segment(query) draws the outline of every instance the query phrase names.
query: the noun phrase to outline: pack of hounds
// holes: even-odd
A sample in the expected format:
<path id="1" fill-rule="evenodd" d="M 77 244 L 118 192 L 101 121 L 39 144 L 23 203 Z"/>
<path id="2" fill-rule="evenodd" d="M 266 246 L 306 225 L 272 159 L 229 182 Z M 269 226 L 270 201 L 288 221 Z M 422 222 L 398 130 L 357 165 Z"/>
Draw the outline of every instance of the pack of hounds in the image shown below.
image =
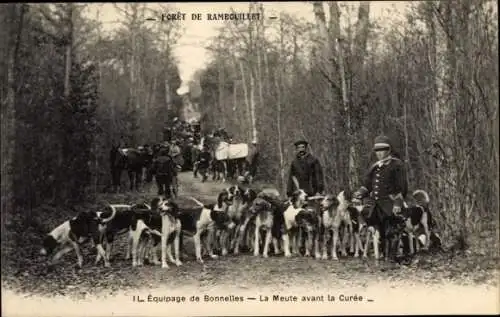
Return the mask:
<path id="1" fill-rule="evenodd" d="M 434 230 L 435 226 L 429 208 L 429 196 L 424 190 L 415 190 L 412 195 L 411 204 L 407 204 L 401 214 L 403 225 L 393 234 L 381 235 L 383 221 L 358 200 L 353 198 L 349 190 L 344 190 L 337 194 L 329 194 L 322 196 L 309 196 L 302 190 L 296 190 L 290 198 L 282 199 L 275 189 L 256 190 L 233 185 L 219 192 L 216 203 L 205 204 L 189 196 L 198 206 L 194 208 L 182 208 L 171 199 L 156 196 L 150 203 L 124 204 L 110 204 L 100 211 L 83 211 L 53 229 L 44 239 L 40 254 L 48 257 L 48 264 L 52 267 L 65 253 L 75 250 L 78 266 L 82 268 L 83 258 L 80 247 L 85 242 L 93 243 L 97 251 L 95 266 L 103 260 L 105 267 L 111 266 L 112 246 L 118 236 L 127 235 L 126 261 L 132 259 L 132 266 L 141 266 L 146 262 L 168 268 L 168 262 L 178 266 L 182 265 L 183 241 L 184 236 L 193 237 L 196 259 L 200 263 L 204 263 L 203 257 L 214 259 L 220 256 L 226 256 L 231 252 L 236 255 L 243 250 L 252 252 L 254 256 L 269 257 L 271 249 L 275 255 L 294 256 L 312 256 L 316 259 L 327 259 L 338 260 L 338 256 L 368 257 L 371 246 L 374 259 L 392 259 L 391 250 L 397 249 L 394 254 L 401 253 L 413 255 L 422 250 L 440 248 L 440 240 Z"/>

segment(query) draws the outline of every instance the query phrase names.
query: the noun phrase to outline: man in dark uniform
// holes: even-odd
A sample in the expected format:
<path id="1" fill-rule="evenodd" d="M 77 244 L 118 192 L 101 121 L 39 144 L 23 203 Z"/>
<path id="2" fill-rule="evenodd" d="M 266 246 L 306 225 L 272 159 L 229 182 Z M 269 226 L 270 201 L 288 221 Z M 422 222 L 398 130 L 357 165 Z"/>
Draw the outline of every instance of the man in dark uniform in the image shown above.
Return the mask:
<path id="1" fill-rule="evenodd" d="M 155 174 L 155 177 L 158 188 L 158 195 L 164 195 L 167 199 L 171 198 L 171 189 L 170 187 L 174 176 L 175 164 L 169 154 L 167 148 L 162 148 L 159 152 L 157 158 L 153 162 L 153 170 Z"/>
<path id="2" fill-rule="evenodd" d="M 369 169 L 363 185 L 353 196 L 357 199 L 365 199 L 369 214 L 372 215 L 375 211 L 375 215 L 381 222 L 382 227 L 380 228 L 381 240 L 383 242 L 385 258 L 389 256 L 388 242 L 387 238 L 390 230 L 400 221 L 399 215 L 403 206 L 403 202 L 408 190 L 404 166 L 403 162 L 391 154 L 391 150 L 390 141 L 388 137 L 382 135 L 375 138 L 374 150 L 378 160 Z"/>
<path id="3" fill-rule="evenodd" d="M 308 142 L 301 140 L 294 143 L 296 150 L 296 157 L 291 164 L 287 188 L 287 196 L 291 196 L 294 191 L 298 189 L 304 190 L 310 196 L 322 194 L 324 190 L 324 183 L 322 167 L 318 159 L 307 151 L 308 146 Z"/>

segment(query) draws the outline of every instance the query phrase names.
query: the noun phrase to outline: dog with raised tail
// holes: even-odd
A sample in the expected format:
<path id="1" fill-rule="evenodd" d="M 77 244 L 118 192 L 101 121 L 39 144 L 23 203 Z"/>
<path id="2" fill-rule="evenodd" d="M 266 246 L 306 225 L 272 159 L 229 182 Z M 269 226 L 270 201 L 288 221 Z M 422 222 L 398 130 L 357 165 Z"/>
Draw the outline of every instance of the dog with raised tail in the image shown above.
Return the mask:
<path id="1" fill-rule="evenodd" d="M 84 211 L 79 213 L 74 217 L 64 222 L 51 231 L 44 239 L 42 248 L 40 250 L 40 254 L 44 256 L 53 256 L 48 265 L 53 265 L 65 254 L 74 249 L 77 257 L 77 265 L 81 268 L 83 264 L 83 257 L 80 250 L 80 245 L 92 239 L 99 255 L 104 258 L 105 266 L 109 268 L 110 264 L 100 240 L 99 225 L 105 225 L 114 219 L 117 210 L 112 208 L 110 216 L 106 213 L 98 213 L 94 211 Z M 58 251 L 54 254 L 57 249 Z"/>

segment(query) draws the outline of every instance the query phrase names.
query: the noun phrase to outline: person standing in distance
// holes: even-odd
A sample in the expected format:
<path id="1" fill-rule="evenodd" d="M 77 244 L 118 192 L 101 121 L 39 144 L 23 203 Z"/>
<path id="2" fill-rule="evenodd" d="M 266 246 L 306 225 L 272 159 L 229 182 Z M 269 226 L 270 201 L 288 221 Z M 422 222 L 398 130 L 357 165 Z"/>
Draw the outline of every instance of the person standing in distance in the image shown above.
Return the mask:
<path id="1" fill-rule="evenodd" d="M 322 195 L 324 191 L 324 179 L 322 166 L 318 159 L 308 152 L 308 142 L 304 140 L 299 140 L 294 143 L 296 150 L 296 157 L 291 163 L 287 187 L 287 196 L 290 197 L 295 190 L 300 189 L 304 190 L 308 196 Z"/>

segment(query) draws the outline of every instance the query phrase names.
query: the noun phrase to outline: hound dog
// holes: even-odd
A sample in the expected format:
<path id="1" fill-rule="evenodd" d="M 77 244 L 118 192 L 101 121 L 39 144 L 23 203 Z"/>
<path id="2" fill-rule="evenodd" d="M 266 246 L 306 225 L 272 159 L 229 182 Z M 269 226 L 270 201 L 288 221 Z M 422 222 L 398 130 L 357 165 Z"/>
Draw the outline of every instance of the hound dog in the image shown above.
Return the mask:
<path id="1" fill-rule="evenodd" d="M 304 256 L 311 256 L 314 247 L 314 255 L 316 259 L 320 259 L 319 241 L 321 230 L 322 220 L 318 210 L 317 206 L 308 204 L 301 210 L 298 213 L 295 217 L 295 222 L 298 228 L 303 234 L 305 233 L 307 239 L 304 247 L 305 251 Z M 302 243 L 301 239 L 297 238 L 299 242 Z"/>
<path id="2" fill-rule="evenodd" d="M 305 212 L 304 208 L 306 204 L 307 200 L 307 194 L 302 190 L 300 189 L 295 191 L 292 195 L 290 199 L 290 203 L 286 209 L 284 213 L 284 231 L 282 237 L 285 257 L 289 257 L 293 254 L 299 254 L 298 246 L 300 241 L 298 241 L 298 233 L 299 227 L 297 223 L 297 219 L 301 219 L 296 217 L 301 211 Z M 292 241 L 292 252 L 290 252 L 290 237 Z"/>
<path id="3" fill-rule="evenodd" d="M 402 210 L 401 215 L 405 221 L 405 228 L 404 230 L 408 237 L 410 255 L 415 253 L 414 243 L 415 235 L 419 236 L 418 232 L 423 230 L 424 237 L 422 238 L 423 242 L 423 250 L 428 250 L 430 245 L 431 241 L 439 241 L 439 237 L 436 235 L 432 236 L 431 230 L 436 226 L 429 209 L 430 199 L 428 194 L 425 190 L 418 189 L 413 192 L 410 198 L 410 205 L 406 204 Z M 421 242 L 417 240 L 416 247 L 418 253 Z"/>
<path id="4" fill-rule="evenodd" d="M 110 221 L 105 224 L 99 224 L 99 238 L 102 244 L 106 246 L 106 253 L 107 261 L 110 261 L 112 248 L 113 243 L 116 237 L 130 232 L 130 229 L 135 220 L 135 213 L 141 210 L 151 210 L 150 206 L 144 203 L 145 204 L 136 204 L 132 205 L 124 204 L 112 204 L 108 205 L 103 213 L 109 213 L 110 210 L 115 212 L 115 217 Z M 130 255 L 130 245 L 127 245 L 127 252 L 124 259 L 129 259 Z M 100 260 L 102 255 L 97 254 L 95 261 L 96 265 Z"/>
<path id="5" fill-rule="evenodd" d="M 344 233 L 340 243 L 340 251 L 343 256 L 347 256 L 346 247 L 346 242 L 350 241 L 350 250 L 354 250 L 354 239 L 357 246 L 354 257 L 359 257 L 359 247 L 360 245 L 358 220 L 357 211 L 352 205 L 351 198 L 352 200 L 351 194 L 349 190 L 343 190 L 336 196 L 330 194 L 325 196 L 320 205 L 321 207 L 324 230 L 323 243 L 323 250 L 322 259 L 327 259 L 327 245 L 330 232 L 332 233 L 332 243 L 331 256 L 333 260 L 338 260 L 337 253 L 337 247 L 341 229 L 343 228 Z M 356 231 L 353 229 L 354 225 L 356 225 Z"/>
<path id="6" fill-rule="evenodd" d="M 279 253 L 278 240 L 283 235 L 284 217 L 284 211 L 288 205 L 279 199 L 279 196 L 273 195 L 267 192 L 260 192 L 253 201 L 249 211 L 250 217 L 255 219 L 253 254 L 255 256 L 259 256 L 260 252 L 260 236 L 261 230 L 266 232 L 262 254 L 266 259 L 268 256 L 269 248 L 272 238 L 275 255 Z"/>
<path id="7" fill-rule="evenodd" d="M 145 251 L 148 240 L 152 240 L 151 246 L 152 262 L 157 265 L 160 264 L 157 257 L 156 248 L 161 241 L 161 264 L 162 268 L 169 268 L 167 261 L 168 260 L 178 266 L 182 265 L 180 258 L 181 211 L 176 203 L 169 199 L 160 199 L 152 201 L 152 210 L 146 213 L 136 214 L 136 222 L 132 227 L 132 245 L 133 266 L 142 265 Z M 175 258 L 173 257 L 171 251 L 173 243 Z M 145 235 L 147 241 L 140 242 Z"/>
<path id="8" fill-rule="evenodd" d="M 238 185 L 234 185 L 224 189 L 218 194 L 217 201 L 217 209 L 221 211 L 225 211 L 233 222 L 236 224 L 238 224 L 237 214 L 241 204 L 241 197 L 242 189 Z M 227 255 L 231 237 L 233 234 L 235 228 L 230 229 L 225 226 L 216 226 L 215 231 L 215 241 L 214 239 L 216 249 L 220 250 L 222 256 Z"/>
<path id="9" fill-rule="evenodd" d="M 374 212 L 375 210 L 374 205 L 373 207 L 374 202 L 368 199 L 362 200 L 358 197 L 354 197 L 352 200 L 352 205 L 355 209 L 350 209 L 351 222 L 353 223 L 353 229 L 355 240 L 355 258 L 361 250 L 363 253 L 363 258 L 367 258 L 370 243 L 373 245 L 375 261 L 380 258 L 380 231 L 383 225 L 382 220 L 382 216 L 378 213 Z M 364 246 L 363 245 L 360 237 L 362 230 L 366 230 L 366 238 Z"/>
<path id="10" fill-rule="evenodd" d="M 250 188 L 246 188 L 241 196 L 241 202 L 240 206 L 238 210 L 235 214 L 235 218 L 239 218 L 237 223 L 236 234 L 234 238 L 234 243 L 232 247 L 234 251 L 233 252 L 234 254 L 238 254 L 242 243 L 246 237 L 247 230 L 249 222 L 253 219 L 251 214 L 250 214 L 249 210 L 253 202 L 257 197 L 256 191 Z M 249 245 L 247 242 L 247 246 Z"/>
<path id="11" fill-rule="evenodd" d="M 51 231 L 44 239 L 42 248 L 40 250 L 40 254 L 44 256 L 51 256 L 57 248 L 58 250 L 49 262 L 49 265 L 53 265 L 65 254 L 74 249 L 77 257 L 77 265 L 81 268 L 83 264 L 83 257 L 80 250 L 80 245 L 92 239 L 99 255 L 104 258 L 105 263 L 105 267 L 109 267 L 110 265 L 99 238 L 99 224 L 104 225 L 113 219 L 116 214 L 116 210 L 112 209 L 111 214 L 104 212 L 99 214 L 95 211 L 81 212 L 71 219 L 64 222 Z"/>
<path id="12" fill-rule="evenodd" d="M 249 188 L 245 190 L 237 185 L 228 188 L 229 197 L 232 199 L 232 204 L 228 205 L 227 211 L 230 218 L 237 226 L 232 230 L 227 232 L 223 232 L 223 239 L 221 239 L 222 246 L 222 255 L 227 255 L 227 245 L 229 245 L 234 254 L 238 254 L 241 241 L 245 233 L 246 227 L 250 219 L 248 219 L 249 214 L 248 211 L 252 202 L 256 197 L 256 192 Z"/>
<path id="13" fill-rule="evenodd" d="M 181 209 L 179 217 L 180 217 L 182 231 L 180 237 L 180 242 L 181 248 L 184 233 L 192 234 L 194 239 L 196 258 L 199 263 L 204 263 L 201 252 L 202 237 L 204 237 L 205 246 L 209 256 L 213 259 L 217 258 L 214 252 L 212 243 L 215 237 L 215 233 L 216 229 L 226 230 L 227 229 L 231 230 L 236 226 L 227 213 L 227 199 L 228 195 L 227 191 L 224 191 L 219 194 L 217 204 L 211 204 L 205 205 L 192 197 L 188 197 L 200 206 L 197 208 L 185 208 Z"/>

